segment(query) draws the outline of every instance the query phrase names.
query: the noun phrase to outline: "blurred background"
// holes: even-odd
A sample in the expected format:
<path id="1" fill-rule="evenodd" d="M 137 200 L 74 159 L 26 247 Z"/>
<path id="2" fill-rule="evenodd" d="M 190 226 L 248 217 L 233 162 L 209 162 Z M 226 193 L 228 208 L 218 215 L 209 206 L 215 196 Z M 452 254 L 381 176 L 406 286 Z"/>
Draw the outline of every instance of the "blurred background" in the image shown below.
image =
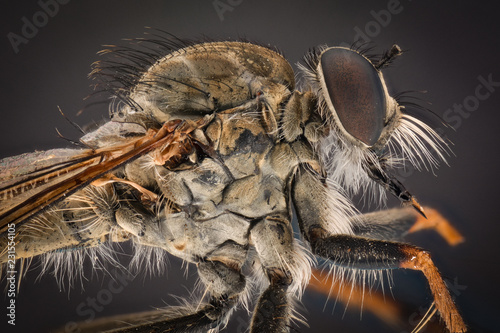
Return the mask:
<path id="1" fill-rule="evenodd" d="M 391 91 L 426 91 L 418 102 L 444 118 L 455 129 L 444 131 L 454 145 L 449 167 L 444 166 L 435 173 L 401 172 L 400 178 L 421 203 L 438 209 L 466 236 L 466 243 L 451 248 L 431 230 L 412 235 L 408 240 L 432 252 L 434 260 L 448 282 L 466 322 L 473 332 L 498 332 L 500 260 L 498 205 L 498 191 L 500 110 L 500 24 L 496 2 L 414 1 L 409 0 L 361 1 L 261 1 L 239 0 L 175 1 L 126 1 L 13 0 L 0 3 L 1 32 L 0 93 L 0 158 L 25 152 L 67 146 L 67 142 L 57 137 L 56 128 L 66 137 L 78 139 L 80 134 L 59 114 L 58 105 L 69 118 L 82 126 L 108 117 L 106 105 L 87 108 L 79 117 L 75 114 L 88 103 L 82 99 L 93 91 L 87 78 L 91 63 L 99 59 L 96 53 L 106 44 L 125 44 L 123 38 L 143 37 L 146 26 L 162 29 L 182 38 L 234 39 L 241 37 L 278 47 L 294 67 L 308 49 L 321 44 L 336 45 L 353 42 L 358 39 L 369 42 L 381 53 L 396 42 L 407 52 L 384 72 Z M 145 310 L 176 301 L 171 295 L 187 295 L 197 275 L 194 268 L 185 273 L 178 260 L 171 257 L 167 274 L 153 278 L 140 276 L 131 281 L 121 279 L 119 291 L 109 293 L 110 277 L 86 274 L 87 280 L 69 290 L 59 288 L 53 276 L 47 275 L 37 280 L 39 271 L 35 269 L 27 274 L 16 302 L 16 327 L 8 326 L 5 310 L 9 298 L 3 297 L 0 325 L 1 332 L 46 332 L 76 322 L 90 318 L 89 302 L 97 297 L 112 296 L 94 312 L 96 317 Z M 387 302 L 398 304 L 398 323 L 389 324 L 358 305 L 337 304 L 320 293 L 305 291 L 300 312 L 305 317 L 309 326 L 297 324 L 295 332 L 410 332 L 432 301 L 425 279 L 418 272 L 398 271 L 394 273 L 394 287 L 386 291 Z M 244 332 L 248 326 L 246 313 L 238 312 L 230 323 L 227 332 Z M 436 128 L 446 128 L 426 112 L 422 117 Z M 435 319 L 426 332 L 443 332 Z"/>

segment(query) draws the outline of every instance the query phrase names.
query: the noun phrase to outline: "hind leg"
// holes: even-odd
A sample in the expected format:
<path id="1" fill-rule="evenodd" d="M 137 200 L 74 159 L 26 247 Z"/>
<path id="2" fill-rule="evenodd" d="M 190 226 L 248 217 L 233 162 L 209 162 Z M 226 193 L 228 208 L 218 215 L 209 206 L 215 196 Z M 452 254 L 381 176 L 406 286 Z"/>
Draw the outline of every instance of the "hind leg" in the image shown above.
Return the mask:
<path id="1" fill-rule="evenodd" d="M 289 332 L 290 322 L 292 314 L 291 296 L 299 289 L 310 276 L 310 265 L 294 242 L 293 233 L 288 217 L 283 215 L 272 215 L 259 221 L 251 228 L 251 239 L 256 249 L 262 268 L 268 279 L 269 285 L 265 291 L 260 296 L 253 315 L 250 332 L 255 333 L 261 332 L 278 333 Z"/>

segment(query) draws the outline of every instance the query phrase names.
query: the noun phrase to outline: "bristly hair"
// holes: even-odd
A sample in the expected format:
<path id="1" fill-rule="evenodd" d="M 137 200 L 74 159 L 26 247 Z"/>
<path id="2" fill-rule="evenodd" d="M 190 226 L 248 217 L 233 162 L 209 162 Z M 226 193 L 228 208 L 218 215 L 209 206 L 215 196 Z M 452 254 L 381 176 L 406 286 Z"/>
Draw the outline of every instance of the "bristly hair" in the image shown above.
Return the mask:
<path id="1" fill-rule="evenodd" d="M 369 176 L 366 171 L 369 166 L 378 170 L 389 169 L 404 166 L 407 160 L 416 170 L 435 170 L 441 161 L 446 162 L 445 155 L 450 155 L 449 145 L 429 126 L 419 119 L 404 113 L 404 107 L 400 107 L 395 100 L 391 98 L 395 108 L 394 116 L 386 126 L 389 131 L 384 139 L 383 146 L 376 150 L 360 145 L 356 145 L 346 138 L 333 116 L 326 102 L 320 80 L 318 69 L 321 54 L 329 47 L 324 45 L 310 50 L 304 57 L 304 64 L 299 63 L 298 66 L 302 74 L 302 87 L 306 90 L 311 90 L 318 100 L 318 111 L 320 115 L 331 129 L 329 135 L 318 142 L 315 148 L 323 163 L 326 167 L 329 178 L 344 188 L 352 195 L 361 194 L 370 198 L 374 202 L 382 205 L 385 201 L 386 191 Z M 364 56 L 375 65 L 379 63 L 381 68 L 385 67 L 391 60 L 391 52 L 397 55 L 402 51 L 395 45 L 390 51 L 378 56 L 367 56 L 369 48 L 362 51 L 350 48 Z"/>
<path id="2" fill-rule="evenodd" d="M 122 270 L 126 270 L 118 261 L 114 245 L 111 240 L 103 241 L 98 237 L 88 242 L 85 246 L 76 247 L 72 245 L 70 237 L 77 239 L 81 237 L 85 239 L 89 234 L 100 235 L 107 232 L 113 236 L 118 228 L 112 224 L 106 213 L 115 209 L 118 202 L 117 194 L 109 188 L 102 187 L 88 186 L 55 206 L 32 218 L 26 223 L 19 227 L 19 231 L 17 237 L 25 242 L 24 250 L 33 256 L 39 254 L 41 250 L 46 250 L 40 257 L 40 276 L 49 273 L 54 276 L 61 289 L 71 289 L 78 280 L 83 288 L 83 280 L 89 279 L 84 274 L 84 264 L 90 261 L 92 275 L 99 271 L 108 272 L 108 268 L 113 267 Z M 54 236 L 66 237 L 59 242 L 66 245 L 56 250 L 43 241 Z M 20 258 L 18 262 L 20 269 L 24 273 L 28 269 L 22 269 L 26 260 Z M 66 214 L 74 213 L 68 221 Z M 23 277 L 21 273 L 19 280 Z M 54 245 L 58 243 L 54 241 Z"/>
<path id="3" fill-rule="evenodd" d="M 144 38 L 124 39 L 130 45 L 105 45 L 106 49 L 97 53 L 106 59 L 94 62 L 89 76 L 94 82 L 95 95 L 104 93 L 112 97 L 110 105 L 110 116 L 119 111 L 124 104 L 134 110 L 141 110 L 141 101 L 135 101 L 130 95 L 133 89 L 139 85 L 144 86 L 155 84 L 152 82 L 140 81 L 144 74 L 164 57 L 175 52 L 181 52 L 186 48 L 196 45 L 221 41 L 203 36 L 197 39 L 190 39 L 180 38 L 170 33 L 157 29 L 151 29 L 144 33 L 148 36 Z M 266 48 L 281 55 L 284 55 L 277 47 L 240 37 L 233 41 L 257 45 Z M 225 39 L 229 43 L 232 39 Z"/>
<path id="4" fill-rule="evenodd" d="M 116 272 L 108 272 L 112 266 L 115 270 L 126 272 L 126 268 L 120 264 L 116 256 L 116 253 L 111 243 L 108 244 L 102 244 L 98 247 L 74 249 L 66 251 L 54 251 L 42 254 L 40 258 L 40 264 L 41 268 L 39 278 L 49 273 L 55 277 L 57 283 L 60 288 L 68 291 L 73 288 L 75 282 L 80 281 L 80 289 L 84 289 L 83 281 L 90 278 L 84 274 L 85 262 L 90 262 L 92 268 L 89 274 L 94 275 L 101 272 L 114 278 Z"/>
<path id="5" fill-rule="evenodd" d="M 346 294 L 350 294 L 344 307 L 344 315 L 348 308 L 350 300 L 355 288 L 359 289 L 362 296 L 360 307 L 361 312 L 363 306 L 364 298 L 367 293 L 370 294 L 375 290 L 380 288 L 383 295 L 385 296 L 385 286 L 388 285 L 390 291 L 392 291 L 393 281 L 392 270 L 388 269 L 381 269 L 369 270 L 357 269 L 350 267 L 350 263 L 337 264 L 333 265 L 331 261 L 322 262 L 322 271 L 327 273 L 321 274 L 324 276 L 323 280 L 328 282 L 331 287 L 328 297 L 336 294 L 333 309 L 334 311 L 341 295 Z M 337 291 L 334 291 L 336 287 Z"/>
<path id="6" fill-rule="evenodd" d="M 148 275 L 153 276 L 162 274 L 166 272 L 168 264 L 168 255 L 166 251 L 158 247 L 143 245 L 136 241 L 133 242 L 134 249 L 134 253 L 131 261 L 129 266 L 133 273 L 139 273 L 145 277 Z M 142 274 L 144 272 L 147 274 Z"/>
<path id="7" fill-rule="evenodd" d="M 151 34 L 148 34 L 151 38 L 146 38 L 124 39 L 131 44 L 127 46 L 106 45 L 107 49 L 102 50 L 97 54 L 108 57 L 106 59 L 97 61 L 92 64 L 92 70 L 88 77 L 97 82 L 94 87 L 98 93 L 106 92 L 119 102 L 117 103 L 114 100 L 112 104 L 126 104 L 133 109 L 141 109 L 139 105 L 129 98 L 129 94 L 131 89 L 136 86 L 143 74 L 161 58 L 170 53 L 195 44 L 197 43 L 192 40 L 179 38 L 169 33 L 158 30 L 154 30 Z"/>

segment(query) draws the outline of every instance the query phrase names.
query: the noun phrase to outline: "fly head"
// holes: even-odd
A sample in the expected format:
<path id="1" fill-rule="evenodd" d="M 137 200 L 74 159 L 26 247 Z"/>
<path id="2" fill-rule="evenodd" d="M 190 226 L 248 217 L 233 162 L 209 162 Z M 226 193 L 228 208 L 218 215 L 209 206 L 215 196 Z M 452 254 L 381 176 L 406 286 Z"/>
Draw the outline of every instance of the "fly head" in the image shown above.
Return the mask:
<path id="1" fill-rule="evenodd" d="M 344 47 L 320 47 L 313 50 L 305 56 L 305 65 L 300 65 L 306 82 L 317 100 L 319 113 L 329 130 L 327 135 L 319 142 L 318 150 L 331 178 L 353 194 L 361 193 L 369 189 L 379 192 L 375 197 L 385 198 L 384 194 L 387 190 L 403 202 L 413 205 L 419 212 L 423 212 L 413 196 L 404 187 L 402 183 L 391 174 L 391 170 L 408 162 L 416 169 L 431 169 L 437 167 L 447 151 L 447 145 L 435 131 L 422 121 L 405 113 L 404 108 L 389 94 L 382 70 L 386 66 L 402 53 L 401 47 L 394 45 L 390 50 L 378 58 L 368 57 L 361 51 Z"/>

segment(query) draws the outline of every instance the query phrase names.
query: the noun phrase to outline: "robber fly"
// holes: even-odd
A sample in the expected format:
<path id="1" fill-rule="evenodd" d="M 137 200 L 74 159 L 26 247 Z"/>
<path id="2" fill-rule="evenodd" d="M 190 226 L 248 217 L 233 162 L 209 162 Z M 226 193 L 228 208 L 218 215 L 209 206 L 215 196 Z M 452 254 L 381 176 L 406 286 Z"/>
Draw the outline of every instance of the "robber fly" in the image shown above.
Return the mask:
<path id="1" fill-rule="evenodd" d="M 448 150 L 447 144 L 424 122 L 406 113 L 404 107 L 388 93 L 382 70 L 403 52 L 396 44 L 383 55 L 370 57 L 357 48 L 321 46 L 311 50 L 299 66 L 302 82 L 300 90 L 296 88 L 295 75 L 290 64 L 277 50 L 245 41 L 187 42 L 171 37 L 138 41 L 135 47 L 113 47 L 102 52 L 108 59 L 95 64 L 91 74 L 112 96 L 110 121 L 83 136 L 80 149 L 57 149 L 21 155 L 0 160 L 0 203 L 1 261 L 8 262 L 9 229 L 15 229 L 15 260 L 22 262 L 43 254 L 47 262 L 71 265 L 71 253 L 105 254 L 113 243 L 131 241 L 136 249 L 135 260 L 145 260 L 154 253 L 167 252 L 195 265 L 205 290 L 201 303 L 127 317 L 113 324 L 116 332 L 203 332 L 223 328 L 233 310 L 246 301 L 249 293 L 256 290 L 259 294 L 250 325 L 250 332 L 288 332 L 293 315 L 293 300 L 299 298 L 308 282 L 316 257 L 327 259 L 335 278 L 375 275 L 382 271 L 401 268 L 423 271 L 429 283 L 436 309 L 450 332 L 466 332 L 466 327 L 429 253 L 415 246 L 400 242 L 402 236 L 425 221 L 425 212 L 418 202 L 392 174 L 394 168 L 407 161 L 417 168 L 437 166 Z M 359 214 L 350 201 L 356 193 L 384 198 L 386 191 L 398 198 L 405 207 L 366 214 Z M 302 239 L 293 238 L 292 219 L 297 221 Z M 252 281 L 258 281 L 258 288 L 251 288 Z"/>

